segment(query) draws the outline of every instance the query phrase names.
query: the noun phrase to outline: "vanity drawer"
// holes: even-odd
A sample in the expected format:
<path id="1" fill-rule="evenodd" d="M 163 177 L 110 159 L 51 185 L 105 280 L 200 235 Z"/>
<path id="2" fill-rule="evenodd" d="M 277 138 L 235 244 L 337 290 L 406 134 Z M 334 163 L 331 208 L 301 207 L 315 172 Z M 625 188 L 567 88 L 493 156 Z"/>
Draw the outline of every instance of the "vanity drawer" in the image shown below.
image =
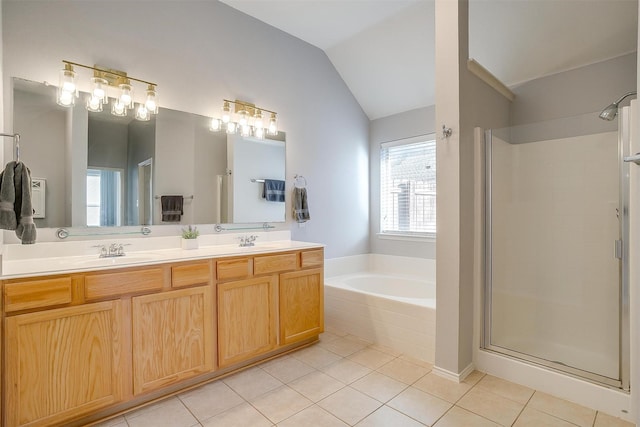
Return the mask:
<path id="1" fill-rule="evenodd" d="M 297 268 L 297 253 L 288 253 L 284 254 L 254 257 L 254 274 L 264 274 L 294 270 Z"/>
<path id="2" fill-rule="evenodd" d="M 204 262 L 192 263 L 188 264 L 176 265 L 171 268 L 171 282 L 173 288 L 185 287 L 185 286 L 210 284 L 212 272 L 210 260 Z"/>
<path id="3" fill-rule="evenodd" d="M 217 264 L 217 279 L 222 280 L 246 278 L 252 276 L 251 267 L 251 263 L 249 258 L 239 258 L 237 259 L 233 259 L 218 261 Z"/>
<path id="4" fill-rule="evenodd" d="M 4 308 L 6 312 L 48 307 L 57 305 L 68 304 L 72 302 L 72 280 L 70 276 L 64 277 L 4 283 Z"/>
<path id="5" fill-rule="evenodd" d="M 301 252 L 301 268 L 315 267 L 319 267 L 323 265 L 324 259 L 324 252 L 322 248 L 318 250 L 314 250 L 306 251 Z"/>
<path id="6" fill-rule="evenodd" d="M 158 267 L 156 268 L 140 269 L 114 273 L 92 274 L 85 276 L 85 299 L 90 300 L 127 294 L 161 290 L 163 287 L 163 278 L 164 280 L 163 268 Z"/>

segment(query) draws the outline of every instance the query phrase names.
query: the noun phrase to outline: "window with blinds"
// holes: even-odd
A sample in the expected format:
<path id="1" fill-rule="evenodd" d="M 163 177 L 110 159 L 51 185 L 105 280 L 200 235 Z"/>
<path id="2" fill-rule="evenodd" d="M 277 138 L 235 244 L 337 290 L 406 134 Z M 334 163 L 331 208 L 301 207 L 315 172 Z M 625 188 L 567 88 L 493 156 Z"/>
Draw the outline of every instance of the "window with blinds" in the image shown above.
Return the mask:
<path id="1" fill-rule="evenodd" d="M 435 237 L 436 229 L 436 162 L 435 139 L 426 136 L 421 138 L 385 143 L 381 145 L 381 233 L 415 236 Z"/>

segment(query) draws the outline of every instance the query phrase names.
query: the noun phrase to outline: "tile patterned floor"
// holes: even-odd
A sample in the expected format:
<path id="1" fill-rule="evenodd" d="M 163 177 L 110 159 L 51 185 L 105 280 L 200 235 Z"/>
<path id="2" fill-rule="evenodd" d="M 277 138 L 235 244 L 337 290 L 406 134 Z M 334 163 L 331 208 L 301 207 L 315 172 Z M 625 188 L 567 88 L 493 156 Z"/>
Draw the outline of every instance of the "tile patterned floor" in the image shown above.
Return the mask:
<path id="1" fill-rule="evenodd" d="M 631 423 L 477 371 L 460 384 L 444 379 L 432 373 L 430 364 L 403 355 L 394 351 L 336 331 L 323 333 L 317 344 L 152 405 L 100 424 L 101 427 L 134 427 L 138 426 L 171 427 L 263 427 L 331 427 L 336 426 L 383 427 L 477 427 L 513 426 L 518 427 L 634 427 Z"/>

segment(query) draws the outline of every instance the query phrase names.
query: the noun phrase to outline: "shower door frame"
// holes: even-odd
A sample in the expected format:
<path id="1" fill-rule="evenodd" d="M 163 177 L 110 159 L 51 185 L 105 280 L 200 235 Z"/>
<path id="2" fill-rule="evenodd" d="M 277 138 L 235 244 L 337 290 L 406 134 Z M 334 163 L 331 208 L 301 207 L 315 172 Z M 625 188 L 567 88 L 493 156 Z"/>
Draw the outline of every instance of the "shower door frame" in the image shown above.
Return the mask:
<path id="1" fill-rule="evenodd" d="M 484 309 L 481 342 L 482 349 L 545 367 L 582 379 L 613 388 L 629 391 L 630 364 L 630 336 L 629 329 L 630 325 L 629 294 L 629 247 L 628 243 L 629 229 L 629 163 L 623 161 L 624 157 L 629 155 L 629 146 L 630 118 L 629 107 L 620 110 L 618 132 L 619 198 L 618 214 L 619 218 L 619 238 L 621 242 L 620 251 L 616 250 L 619 260 L 619 307 L 620 311 L 619 328 L 619 379 L 615 379 L 577 368 L 558 362 L 551 361 L 503 347 L 491 344 L 492 308 L 492 249 L 493 245 L 492 228 L 492 129 L 487 129 L 484 134 L 484 153 L 485 157 L 484 186 L 484 282 L 483 305 Z"/>

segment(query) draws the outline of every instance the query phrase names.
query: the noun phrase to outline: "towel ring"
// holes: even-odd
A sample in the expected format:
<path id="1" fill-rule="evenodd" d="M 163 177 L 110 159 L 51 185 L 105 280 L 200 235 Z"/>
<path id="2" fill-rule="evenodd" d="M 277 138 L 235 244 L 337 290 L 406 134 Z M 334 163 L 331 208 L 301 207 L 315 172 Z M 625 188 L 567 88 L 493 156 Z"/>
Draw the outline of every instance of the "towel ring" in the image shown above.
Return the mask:
<path id="1" fill-rule="evenodd" d="M 297 188 L 305 188 L 307 184 L 306 178 L 304 176 L 300 175 L 295 175 L 294 180 L 294 186 Z"/>

